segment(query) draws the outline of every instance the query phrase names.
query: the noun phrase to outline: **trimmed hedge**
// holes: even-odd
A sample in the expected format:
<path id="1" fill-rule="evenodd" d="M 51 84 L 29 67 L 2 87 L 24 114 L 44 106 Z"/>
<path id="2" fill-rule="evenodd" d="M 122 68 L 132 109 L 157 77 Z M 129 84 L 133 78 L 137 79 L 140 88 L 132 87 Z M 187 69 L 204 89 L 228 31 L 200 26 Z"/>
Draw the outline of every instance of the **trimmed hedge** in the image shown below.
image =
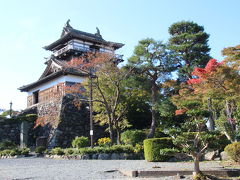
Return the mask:
<path id="1" fill-rule="evenodd" d="M 59 147 L 56 147 L 51 150 L 51 154 L 56 155 L 64 155 L 64 150 Z"/>
<path id="2" fill-rule="evenodd" d="M 26 156 L 28 155 L 30 151 L 29 148 L 17 149 L 19 148 L 16 148 L 12 149 L 7 149 L 0 151 L 0 156 L 9 156 L 22 155 Z"/>
<path id="3" fill-rule="evenodd" d="M 231 158 L 233 160 L 236 162 L 240 162 L 240 142 L 235 142 L 231 144 L 230 144 L 225 147 L 224 151 L 227 152 L 227 153 Z"/>
<path id="4" fill-rule="evenodd" d="M 160 150 L 162 149 L 171 148 L 173 147 L 172 139 L 167 137 L 163 137 L 165 138 L 157 138 L 145 139 L 144 142 L 144 152 L 145 160 L 152 162 L 166 161 L 169 157 L 170 156 L 160 154 Z"/>

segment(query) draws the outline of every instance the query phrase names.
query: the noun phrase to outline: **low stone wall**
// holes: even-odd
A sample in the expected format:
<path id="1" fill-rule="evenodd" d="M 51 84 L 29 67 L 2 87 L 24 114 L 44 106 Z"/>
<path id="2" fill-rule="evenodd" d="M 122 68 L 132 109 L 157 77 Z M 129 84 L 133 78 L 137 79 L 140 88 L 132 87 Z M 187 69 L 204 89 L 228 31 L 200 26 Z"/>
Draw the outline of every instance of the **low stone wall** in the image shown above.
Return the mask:
<path id="1" fill-rule="evenodd" d="M 13 142 L 18 145 L 20 144 L 20 128 L 21 122 L 20 122 L 13 120 L 8 119 L 10 120 L 8 120 L 0 119 L 0 142 L 6 140 L 8 140 Z"/>

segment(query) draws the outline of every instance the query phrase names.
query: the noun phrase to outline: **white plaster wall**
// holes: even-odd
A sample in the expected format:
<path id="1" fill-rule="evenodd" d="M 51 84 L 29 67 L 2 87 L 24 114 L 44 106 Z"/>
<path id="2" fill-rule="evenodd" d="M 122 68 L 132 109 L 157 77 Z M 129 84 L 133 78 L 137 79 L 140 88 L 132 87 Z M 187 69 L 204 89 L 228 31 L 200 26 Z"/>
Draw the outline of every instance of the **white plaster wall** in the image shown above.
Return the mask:
<path id="1" fill-rule="evenodd" d="M 71 75 L 64 75 L 66 76 L 62 76 L 50 81 L 51 82 L 47 82 L 30 90 L 28 93 L 28 95 L 32 95 L 32 93 L 38 90 L 41 91 L 49 88 L 57 84 L 65 82 L 73 82 L 80 83 L 84 81 L 85 79 L 86 78 L 82 77 Z"/>

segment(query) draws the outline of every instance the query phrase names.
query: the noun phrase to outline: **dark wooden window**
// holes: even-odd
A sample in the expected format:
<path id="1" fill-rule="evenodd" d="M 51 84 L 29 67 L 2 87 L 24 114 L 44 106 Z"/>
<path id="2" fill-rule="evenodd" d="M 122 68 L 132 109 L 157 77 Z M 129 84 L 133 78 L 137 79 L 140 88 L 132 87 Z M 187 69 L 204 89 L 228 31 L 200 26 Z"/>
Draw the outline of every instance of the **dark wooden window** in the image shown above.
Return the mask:
<path id="1" fill-rule="evenodd" d="M 33 104 L 37 104 L 39 101 L 39 91 L 35 91 L 34 93 L 33 91 Z"/>

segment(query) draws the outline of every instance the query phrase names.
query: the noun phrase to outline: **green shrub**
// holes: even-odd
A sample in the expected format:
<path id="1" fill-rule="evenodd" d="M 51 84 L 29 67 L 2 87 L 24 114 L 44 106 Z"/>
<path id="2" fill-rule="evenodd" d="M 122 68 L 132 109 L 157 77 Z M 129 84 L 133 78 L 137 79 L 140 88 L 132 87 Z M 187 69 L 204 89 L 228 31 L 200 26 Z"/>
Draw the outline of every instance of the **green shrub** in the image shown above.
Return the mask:
<path id="1" fill-rule="evenodd" d="M 128 130 L 124 132 L 121 135 L 121 141 L 125 144 L 127 144 L 135 146 L 137 144 L 143 144 L 143 140 L 146 139 L 146 133 L 144 131 L 140 130 Z"/>
<path id="2" fill-rule="evenodd" d="M 164 161 L 168 159 L 170 157 L 166 155 L 161 155 L 160 152 L 161 149 L 170 148 L 174 147 L 173 146 L 173 144 L 171 138 L 153 138 L 151 139 L 145 139 L 144 142 L 144 155 L 146 160 L 152 162 Z"/>
<path id="3" fill-rule="evenodd" d="M 21 151 L 19 149 L 15 148 L 13 149 L 7 149 L 0 151 L 0 155 L 3 156 L 11 156 L 20 155 L 21 153 Z"/>
<path id="4" fill-rule="evenodd" d="M 44 154 L 50 154 L 51 151 L 47 149 L 44 151 Z"/>
<path id="5" fill-rule="evenodd" d="M 230 144 L 225 147 L 224 151 L 228 152 L 227 153 L 231 158 L 233 160 L 236 162 L 240 162 L 240 142 L 235 142 L 231 144 Z"/>
<path id="6" fill-rule="evenodd" d="M 134 149 L 132 145 L 112 145 L 114 146 L 110 147 L 110 151 L 113 153 L 133 153 L 134 151 Z"/>
<path id="7" fill-rule="evenodd" d="M 209 148 L 212 149 L 217 150 L 224 151 L 224 148 L 229 144 L 231 144 L 231 141 L 227 139 L 227 137 L 223 134 L 219 132 L 212 132 L 215 136 L 216 134 L 216 139 L 218 140 L 212 141 L 211 142 L 209 145 Z"/>
<path id="8" fill-rule="evenodd" d="M 17 147 L 16 144 L 10 141 L 7 140 L 0 143 L 0 150 L 11 149 L 13 149 Z"/>
<path id="9" fill-rule="evenodd" d="M 65 155 L 72 155 L 76 152 L 75 149 L 71 148 L 68 148 L 64 150 Z"/>
<path id="10" fill-rule="evenodd" d="M 11 151 L 10 149 L 6 149 L 1 151 L 1 155 L 4 156 L 9 155 Z"/>
<path id="11" fill-rule="evenodd" d="M 0 151 L 0 156 L 12 156 L 19 155 L 23 155 L 27 156 L 28 155 L 30 151 L 29 148 L 17 149 L 19 148 L 15 148 L 13 149 L 7 149 Z"/>
<path id="12" fill-rule="evenodd" d="M 160 149 L 160 155 L 172 156 L 179 152 L 179 150 L 175 148 L 163 148 L 165 149 Z"/>
<path id="13" fill-rule="evenodd" d="M 9 154 L 11 156 L 19 155 L 21 153 L 17 150 L 19 149 L 12 149 Z"/>
<path id="14" fill-rule="evenodd" d="M 134 153 L 139 154 L 139 153 L 143 153 L 144 152 L 144 148 L 143 145 L 139 144 L 136 144 L 134 148 Z"/>
<path id="15" fill-rule="evenodd" d="M 30 151 L 30 149 L 28 148 L 24 148 L 20 149 L 20 151 L 21 155 L 28 156 Z"/>
<path id="16" fill-rule="evenodd" d="M 72 146 L 75 148 L 80 148 L 87 147 L 89 143 L 88 142 L 88 138 L 83 136 L 79 137 L 75 137 L 75 138 L 72 142 Z"/>
<path id="17" fill-rule="evenodd" d="M 64 155 L 64 150 L 59 147 L 55 147 L 57 148 L 53 148 L 51 151 L 51 154 L 56 155 Z"/>
<path id="18" fill-rule="evenodd" d="M 205 175 L 201 172 L 193 176 L 193 180 L 205 180 L 209 179 L 209 177 L 208 179 L 206 175 Z"/>
<path id="19" fill-rule="evenodd" d="M 111 144 L 111 139 L 107 137 L 102 138 L 98 139 L 98 145 L 102 147 L 106 147 L 105 146 L 109 147 Z"/>
<path id="20" fill-rule="evenodd" d="M 39 154 L 43 154 L 46 149 L 46 147 L 42 146 L 38 146 L 37 148 L 36 146 L 35 153 Z"/>
<path id="21" fill-rule="evenodd" d="M 6 149 L 1 151 L 1 156 L 5 156 L 10 155 L 11 151 L 10 149 Z"/>
<path id="22" fill-rule="evenodd" d="M 38 117 L 37 114 L 25 114 L 27 115 L 18 116 L 16 119 L 20 121 L 34 122 L 37 118 Z"/>
<path id="23" fill-rule="evenodd" d="M 90 154 L 105 153 L 134 153 L 134 149 L 133 146 L 129 145 L 114 145 L 110 147 L 99 147 L 89 148 L 91 147 L 83 148 L 79 148 L 78 151 L 77 155 L 78 154 L 82 154 L 80 155 L 86 154 Z"/>
<path id="24" fill-rule="evenodd" d="M 161 128 L 156 128 L 154 135 L 154 138 L 158 138 L 169 137 L 169 135 L 165 134 Z M 148 131 L 149 131 L 149 130 L 148 129 Z"/>

